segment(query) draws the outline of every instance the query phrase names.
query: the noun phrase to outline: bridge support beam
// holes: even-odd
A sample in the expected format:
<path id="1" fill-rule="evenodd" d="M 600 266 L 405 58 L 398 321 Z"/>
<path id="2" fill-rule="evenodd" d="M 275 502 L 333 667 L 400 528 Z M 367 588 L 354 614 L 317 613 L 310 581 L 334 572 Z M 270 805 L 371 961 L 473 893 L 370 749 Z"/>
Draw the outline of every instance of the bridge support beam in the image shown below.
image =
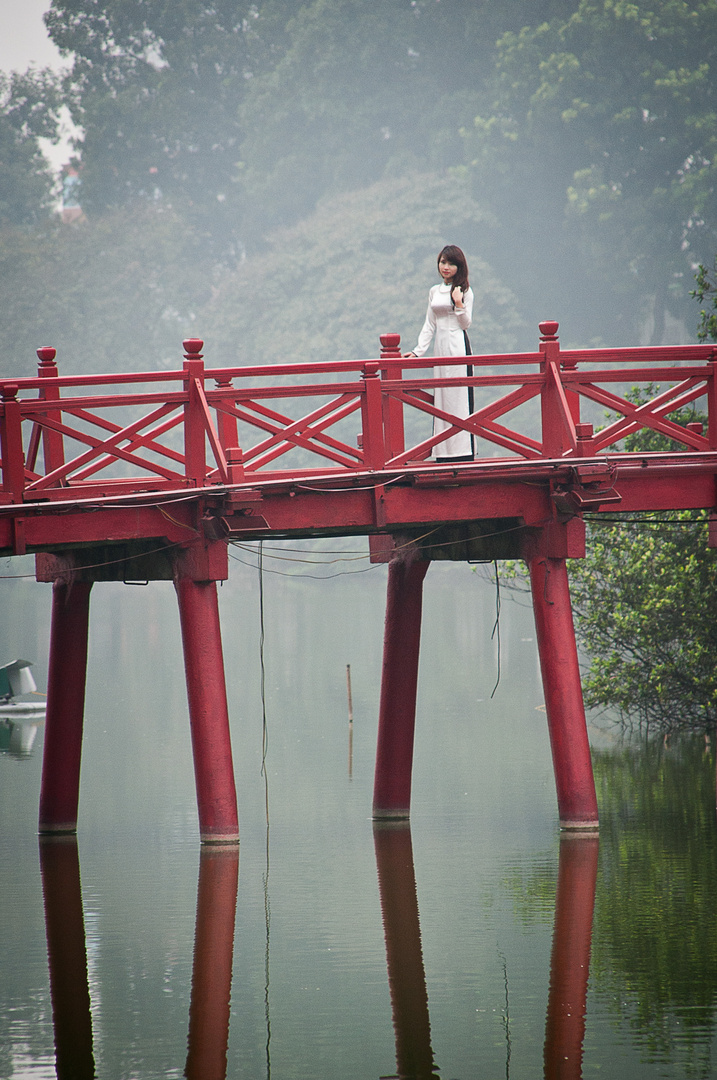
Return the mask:
<path id="1" fill-rule="evenodd" d="M 182 635 L 201 841 L 205 843 L 237 843 L 239 839 L 237 802 L 234 777 L 216 584 L 216 580 L 195 580 L 179 575 L 175 580 Z"/>
<path id="2" fill-rule="evenodd" d="M 598 811 L 584 706 L 565 558 L 553 558 L 537 552 L 528 557 L 537 639 L 556 784 L 560 824 L 562 829 L 595 829 L 598 825 Z"/>
<path id="3" fill-rule="evenodd" d="M 90 582 L 65 581 L 58 579 L 53 582 L 53 591 L 46 716 L 39 817 L 39 831 L 43 834 L 76 832 L 78 811 L 88 641 Z"/>
<path id="4" fill-rule="evenodd" d="M 405 819 L 409 818 L 422 606 L 423 581 L 429 565 L 429 560 L 402 558 L 389 562 L 382 676 L 374 788 L 373 817 L 377 819 Z"/>

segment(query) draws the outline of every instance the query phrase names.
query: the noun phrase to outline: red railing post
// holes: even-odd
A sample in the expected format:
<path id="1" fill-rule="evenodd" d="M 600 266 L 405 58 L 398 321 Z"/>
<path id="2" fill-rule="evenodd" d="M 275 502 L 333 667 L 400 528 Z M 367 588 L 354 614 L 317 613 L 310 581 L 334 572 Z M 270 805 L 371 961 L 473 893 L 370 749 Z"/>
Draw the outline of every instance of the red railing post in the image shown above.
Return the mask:
<path id="1" fill-rule="evenodd" d="M 204 342 L 200 339 L 188 339 L 183 342 L 185 353 L 183 368 L 184 374 L 184 388 L 189 398 L 184 408 L 185 460 L 185 477 L 197 486 L 203 485 L 206 474 L 206 439 L 204 417 L 197 391 L 197 383 L 203 390 L 204 384 L 204 364 L 201 352 Z"/>
<path id="2" fill-rule="evenodd" d="M 238 427 L 236 415 L 225 412 L 222 408 L 216 407 L 216 425 L 220 443 L 226 455 L 229 448 L 239 447 Z M 218 390 L 224 390 L 232 388 L 232 378 L 224 374 L 214 378 Z"/>
<path id="3" fill-rule="evenodd" d="M 565 388 L 565 393 L 573 423 L 577 426 L 581 421 L 580 417 L 581 405 L 580 394 L 569 386 Z M 560 369 L 566 372 L 572 372 L 577 370 L 577 360 L 574 358 L 561 360 Z"/>
<path id="4" fill-rule="evenodd" d="M 405 445 L 403 403 L 392 396 L 386 395 L 383 404 L 384 435 L 387 457 L 392 458 L 403 452 Z M 383 379 L 393 381 L 402 379 L 403 369 L 400 347 L 400 335 L 394 333 L 380 335 L 381 351 L 381 372 Z"/>
<path id="5" fill-rule="evenodd" d="M 708 438 L 710 450 L 717 449 L 717 351 L 710 356 L 707 365 L 707 401 L 708 423 Z"/>
<path id="6" fill-rule="evenodd" d="M 64 446 L 62 434 L 58 431 L 42 426 L 42 433 L 45 473 L 49 474 L 64 464 Z M 37 350 L 38 362 L 38 377 L 43 378 L 55 378 L 59 375 L 56 359 L 56 350 L 51 347 L 43 347 Z M 59 401 L 60 395 L 59 388 L 54 385 L 40 388 L 39 396 L 45 400 Z M 46 413 L 45 418 L 59 424 L 61 420 L 60 410 Z"/>
<path id="7" fill-rule="evenodd" d="M 362 443 L 365 467 L 375 471 L 383 469 L 386 457 L 385 452 L 383 424 L 382 393 L 378 361 L 367 361 L 363 366 L 362 375 L 364 390 L 362 397 Z"/>
<path id="8" fill-rule="evenodd" d="M 0 455 L 2 462 L 3 491 L 11 497 L 12 501 L 22 502 L 25 484 L 25 462 L 22 438 L 22 419 L 20 405 L 17 400 L 18 388 L 17 384 L 5 383 L 0 390 L 2 409 L 0 417 Z"/>
<path id="9" fill-rule="evenodd" d="M 551 368 L 559 375 L 560 368 L 559 347 L 557 332 L 559 325 L 557 321 L 545 321 L 538 324 L 541 334 L 539 350 L 543 356 L 541 367 L 544 379 L 541 395 L 541 413 L 543 453 L 548 459 L 561 456 L 564 446 L 561 413 L 556 389 L 551 373 Z"/>

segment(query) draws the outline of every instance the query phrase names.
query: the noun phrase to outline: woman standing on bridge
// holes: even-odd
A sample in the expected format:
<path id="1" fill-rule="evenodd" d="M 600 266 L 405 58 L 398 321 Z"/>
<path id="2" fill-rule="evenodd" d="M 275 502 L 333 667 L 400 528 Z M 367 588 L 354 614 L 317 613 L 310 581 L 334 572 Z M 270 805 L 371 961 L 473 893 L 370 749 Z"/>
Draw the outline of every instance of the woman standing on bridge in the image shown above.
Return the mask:
<path id="1" fill-rule="evenodd" d="M 466 331 L 471 326 L 474 296 L 469 284 L 467 263 L 463 251 L 455 245 L 447 245 L 438 255 L 438 272 L 443 281 L 430 289 L 426 317 L 415 348 L 404 357 L 424 357 L 434 337 L 434 356 L 439 357 L 470 355 L 470 346 Z M 471 387 L 436 387 L 434 401 L 436 408 L 463 420 L 472 412 Z M 473 456 L 473 438 L 467 431 L 460 431 L 433 447 L 432 456 L 437 460 L 471 460 Z M 436 366 L 433 377 L 442 378 L 472 374 L 472 368 L 467 366 Z M 436 435 L 453 425 L 435 416 L 432 433 Z"/>

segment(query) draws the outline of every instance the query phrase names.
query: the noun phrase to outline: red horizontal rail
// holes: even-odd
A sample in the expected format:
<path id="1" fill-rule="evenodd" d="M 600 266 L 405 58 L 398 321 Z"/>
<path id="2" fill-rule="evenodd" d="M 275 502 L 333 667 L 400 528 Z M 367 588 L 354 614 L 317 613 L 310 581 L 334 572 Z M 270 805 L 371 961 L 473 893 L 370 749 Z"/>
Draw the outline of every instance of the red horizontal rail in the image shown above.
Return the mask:
<path id="1" fill-rule="evenodd" d="M 119 485 L 128 490 L 224 485 L 280 477 L 431 466 L 429 459 L 446 435 L 467 430 L 478 442 L 484 461 L 521 459 L 535 467 L 541 460 L 622 453 L 618 444 L 641 428 L 652 429 L 684 445 L 686 454 L 717 449 L 716 346 L 698 345 L 561 351 L 556 336 L 544 333 L 538 352 L 471 356 L 472 375 L 468 376 L 465 357 L 408 359 L 389 349 L 378 359 L 204 369 L 199 340 L 187 341 L 183 370 L 78 376 L 59 375 L 52 350 L 41 349 L 38 377 L 0 380 L 0 503 L 13 503 L 74 493 L 84 498 Z M 458 385 L 472 388 L 476 403 L 470 416 L 452 416 L 434 403 L 437 388 Z M 703 400 L 707 432 L 676 423 L 669 414 Z M 581 417 L 581 407 L 608 409 L 615 416 L 597 433 Z M 638 405 L 623 397 L 618 385 L 656 385 L 649 401 Z M 449 431 L 436 435 L 430 429 L 435 418 L 449 424 Z M 435 366 L 456 368 L 455 374 L 434 378 Z"/>

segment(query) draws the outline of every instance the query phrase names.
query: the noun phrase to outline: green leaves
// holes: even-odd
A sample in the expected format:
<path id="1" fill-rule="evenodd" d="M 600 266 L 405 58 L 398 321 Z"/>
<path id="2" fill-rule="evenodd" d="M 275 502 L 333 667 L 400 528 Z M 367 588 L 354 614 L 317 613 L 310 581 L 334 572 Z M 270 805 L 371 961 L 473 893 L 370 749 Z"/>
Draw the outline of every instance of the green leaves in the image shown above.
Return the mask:
<path id="1" fill-rule="evenodd" d="M 717 341 L 717 255 L 714 260 L 714 270 L 710 271 L 704 266 L 700 264 L 695 278 L 698 287 L 689 294 L 702 303 L 709 299 L 709 307 L 701 309 L 698 336 L 700 341 L 710 340 Z"/>
<path id="2" fill-rule="evenodd" d="M 662 514 L 657 522 L 644 515 L 628 516 L 618 523 L 591 522 L 587 560 L 570 563 L 571 590 L 576 611 L 578 638 L 592 660 L 582 682 L 587 705 L 616 709 L 626 724 L 634 723 L 669 733 L 685 730 L 712 732 L 717 714 L 717 674 L 714 663 L 717 636 L 708 613 L 717 598 L 717 553 L 707 546 L 708 513 L 675 512 Z"/>
<path id="3" fill-rule="evenodd" d="M 37 141 L 38 137 L 54 138 L 57 128 L 57 111 L 60 105 L 58 79 L 50 72 L 31 70 L 24 74 L 0 75 L 0 225 L 26 226 L 40 220 L 49 210 L 52 192 L 53 177 Z"/>
<path id="4" fill-rule="evenodd" d="M 661 343 L 667 314 L 688 320 L 688 293 L 684 281 L 717 244 L 717 201 L 711 166 L 717 151 L 717 125 L 712 97 L 717 49 L 717 2 L 707 0 L 697 5 L 664 0 L 649 4 L 578 1 L 570 12 L 504 35 L 498 42 L 492 83 L 494 104 L 464 133 L 476 183 L 504 224 L 497 242 L 515 251 L 519 244 L 549 271 L 543 286 L 547 310 L 572 312 L 585 305 L 584 317 L 589 320 L 589 296 L 609 296 L 622 345 L 639 341 L 641 315 L 649 303 L 657 307 L 652 340 Z M 512 213 L 517 188 L 523 189 L 531 216 Z M 497 131 L 512 133 L 510 139 L 495 137 Z"/>

